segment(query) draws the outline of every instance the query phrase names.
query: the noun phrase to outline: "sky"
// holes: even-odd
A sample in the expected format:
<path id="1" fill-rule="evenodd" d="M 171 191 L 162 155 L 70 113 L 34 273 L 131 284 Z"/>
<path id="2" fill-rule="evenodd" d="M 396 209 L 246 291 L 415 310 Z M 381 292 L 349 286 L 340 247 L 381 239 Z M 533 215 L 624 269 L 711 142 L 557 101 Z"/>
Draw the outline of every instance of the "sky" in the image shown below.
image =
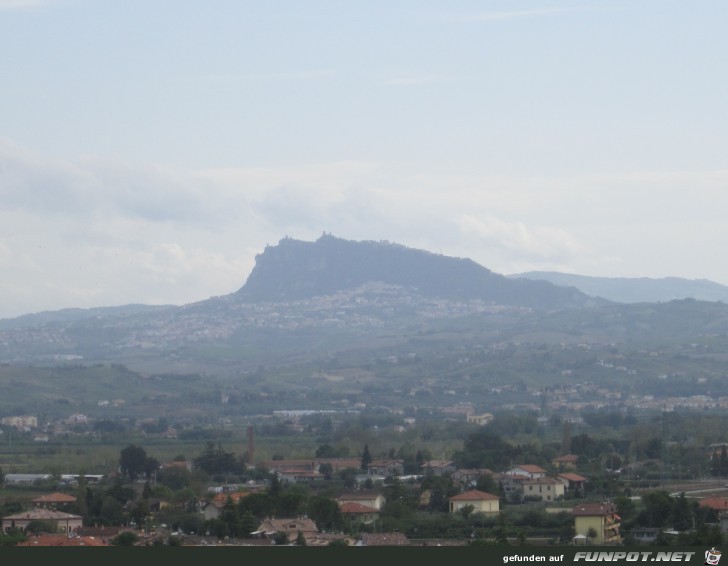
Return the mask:
<path id="1" fill-rule="evenodd" d="M 0 319 L 49 310 L 132 304 L 184 304 L 237 291 L 245 282 L 259 253 L 286 236 L 311 242 L 325 233 L 352 240 L 384 240 L 447 255 L 469 258 L 500 274 L 545 270 L 609 277 L 682 277 L 728 284 L 728 221 L 728 41 L 725 34 L 728 6 L 724 0 L 330 0 L 123 0 L 0 0 Z"/>

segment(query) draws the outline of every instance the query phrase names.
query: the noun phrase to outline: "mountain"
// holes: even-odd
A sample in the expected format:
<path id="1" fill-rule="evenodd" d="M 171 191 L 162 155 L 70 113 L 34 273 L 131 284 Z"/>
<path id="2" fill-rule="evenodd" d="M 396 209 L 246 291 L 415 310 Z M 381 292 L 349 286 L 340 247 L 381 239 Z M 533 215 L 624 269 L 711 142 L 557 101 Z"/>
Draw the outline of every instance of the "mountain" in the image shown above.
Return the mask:
<path id="1" fill-rule="evenodd" d="M 629 304 L 592 298 L 575 288 L 497 274 L 468 259 L 448 257 L 385 242 L 351 242 L 326 235 L 311 243 L 285 238 L 261 252 L 245 284 L 236 292 L 181 306 L 72 309 L 0 321 L 0 414 L 66 414 L 71 410 L 99 416 L 111 414 L 102 401 L 125 399 L 113 414 L 140 417 L 165 413 L 207 419 L 212 414 L 234 415 L 287 408 L 344 408 L 361 403 L 367 406 L 433 407 L 467 401 L 486 410 L 517 404 L 533 408 L 544 399 L 539 392 L 550 390 L 554 400 L 574 396 L 587 403 L 642 403 L 647 397 L 694 396 L 723 404 L 728 395 L 725 364 L 728 359 L 728 304 L 690 299 Z"/>
<path id="2" fill-rule="evenodd" d="M 525 279 L 535 281 L 547 281 L 557 285 L 577 288 L 585 294 L 621 303 L 656 302 L 665 302 L 690 298 L 703 301 L 717 301 L 728 302 L 728 287 L 708 280 L 694 280 L 675 277 L 657 278 L 619 278 L 593 277 L 555 272 L 533 271 L 507 276 L 514 280 Z"/>
<path id="3" fill-rule="evenodd" d="M 361 241 L 349 241 L 325 234 L 313 243 L 285 238 L 275 246 L 268 246 L 263 253 L 257 256 L 255 266 L 245 284 L 236 295 L 241 302 L 274 302 L 305 299 L 353 289 L 370 282 L 377 282 L 404 287 L 421 296 L 451 300 L 480 300 L 502 305 L 526 307 L 541 310 L 552 310 L 593 306 L 604 301 L 596 301 L 576 289 L 560 287 L 547 282 L 522 279 L 511 279 L 493 272 L 469 259 L 450 257 L 387 242 Z"/>
<path id="4" fill-rule="evenodd" d="M 68 308 L 55 311 L 46 311 L 23 315 L 9 319 L 0 319 L 0 330 L 36 326 L 54 322 L 72 322 L 92 318 L 102 318 L 114 316 L 130 316 L 140 314 L 148 314 L 175 307 L 171 305 L 158 306 L 134 304 L 119 306 L 86 308 Z"/>

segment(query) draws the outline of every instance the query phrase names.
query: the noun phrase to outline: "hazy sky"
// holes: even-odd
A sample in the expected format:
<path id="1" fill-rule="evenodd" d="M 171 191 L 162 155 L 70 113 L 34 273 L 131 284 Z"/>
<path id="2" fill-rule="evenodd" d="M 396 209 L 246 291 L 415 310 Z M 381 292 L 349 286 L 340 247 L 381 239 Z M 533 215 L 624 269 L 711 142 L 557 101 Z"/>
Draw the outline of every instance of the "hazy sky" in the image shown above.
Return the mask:
<path id="1" fill-rule="evenodd" d="M 726 0 L 578 0 L 528 1 L 268 0 L 0 0 L 0 318 L 45 310 L 135 303 L 182 304 L 232 292 L 243 285 L 259 252 L 285 236 L 312 241 L 325 232 L 352 240 L 387 240 L 448 255 L 468 257 L 504 275 L 538 268 L 601 276 L 706 278 L 728 285 L 728 41 Z"/>

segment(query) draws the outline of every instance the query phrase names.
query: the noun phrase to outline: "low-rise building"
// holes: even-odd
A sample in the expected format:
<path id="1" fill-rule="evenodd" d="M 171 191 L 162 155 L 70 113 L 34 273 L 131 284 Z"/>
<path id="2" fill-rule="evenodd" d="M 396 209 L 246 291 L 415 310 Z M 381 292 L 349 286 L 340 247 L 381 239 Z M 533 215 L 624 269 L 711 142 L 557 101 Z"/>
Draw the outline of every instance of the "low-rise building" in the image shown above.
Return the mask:
<path id="1" fill-rule="evenodd" d="M 576 536 L 581 537 L 593 544 L 621 544 L 621 536 L 620 531 L 621 519 L 617 513 L 616 505 L 610 502 L 601 503 L 582 503 L 573 507 L 572 511 L 575 521 L 575 528 Z M 589 537 L 591 531 L 596 536 Z"/>
<path id="2" fill-rule="evenodd" d="M 457 513 L 469 506 L 473 508 L 473 513 L 495 514 L 499 513 L 500 498 L 495 495 L 477 490 L 470 490 L 449 498 L 449 513 Z"/>

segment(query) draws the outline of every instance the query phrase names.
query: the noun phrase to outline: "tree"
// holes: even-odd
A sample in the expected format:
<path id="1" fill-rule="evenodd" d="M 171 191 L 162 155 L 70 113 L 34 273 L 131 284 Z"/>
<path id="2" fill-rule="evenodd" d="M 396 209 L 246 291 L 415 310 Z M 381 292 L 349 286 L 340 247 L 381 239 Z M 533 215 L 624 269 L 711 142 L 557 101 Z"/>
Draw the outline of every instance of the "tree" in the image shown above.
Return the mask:
<path id="1" fill-rule="evenodd" d="M 589 527 L 586 534 L 587 539 L 587 543 L 597 538 L 598 534 L 595 528 L 593 527 Z"/>
<path id="2" fill-rule="evenodd" d="M 239 508 L 235 504 L 231 496 L 228 496 L 221 511 L 220 520 L 226 524 L 227 531 L 231 536 L 236 537 L 242 535 L 242 530 L 240 520 Z"/>
<path id="3" fill-rule="evenodd" d="M 361 470 L 367 470 L 369 464 L 373 461 L 373 457 L 371 455 L 369 451 L 368 444 L 365 444 L 364 449 L 361 460 Z"/>
<path id="4" fill-rule="evenodd" d="M 335 450 L 330 444 L 326 443 L 327 444 L 320 445 L 317 449 L 315 455 L 318 458 L 328 458 L 335 457 L 338 455 Z"/>
<path id="5" fill-rule="evenodd" d="M 130 531 L 126 531 L 121 533 L 112 540 L 112 545 L 121 546 L 134 546 L 139 539 L 138 535 Z"/>
<path id="6" fill-rule="evenodd" d="M 297 537 L 295 543 L 298 546 L 307 546 L 307 542 L 305 537 L 301 531 L 298 531 Z"/>
<path id="7" fill-rule="evenodd" d="M 328 497 L 322 496 L 311 496 L 308 501 L 307 510 L 307 515 L 322 529 L 328 531 L 337 530 L 341 528 L 343 524 L 343 517 L 339 506 L 335 501 Z"/>
<path id="8" fill-rule="evenodd" d="M 140 446 L 130 445 L 121 450 L 119 462 L 121 471 L 121 473 L 133 481 L 144 472 L 147 464 L 147 455 L 144 449 Z"/>
<path id="9" fill-rule="evenodd" d="M 210 475 L 219 474 L 224 474 L 238 471 L 240 468 L 240 464 L 236 459 L 233 453 L 224 451 L 219 443 L 216 446 L 214 442 L 207 442 L 205 448 L 201 454 L 193 460 L 195 466 Z"/>
<path id="10" fill-rule="evenodd" d="M 79 477 L 76 493 L 75 512 L 79 515 L 83 517 L 87 516 L 88 509 L 86 495 L 87 497 L 86 486 L 86 482 L 85 477 L 82 473 Z"/>

